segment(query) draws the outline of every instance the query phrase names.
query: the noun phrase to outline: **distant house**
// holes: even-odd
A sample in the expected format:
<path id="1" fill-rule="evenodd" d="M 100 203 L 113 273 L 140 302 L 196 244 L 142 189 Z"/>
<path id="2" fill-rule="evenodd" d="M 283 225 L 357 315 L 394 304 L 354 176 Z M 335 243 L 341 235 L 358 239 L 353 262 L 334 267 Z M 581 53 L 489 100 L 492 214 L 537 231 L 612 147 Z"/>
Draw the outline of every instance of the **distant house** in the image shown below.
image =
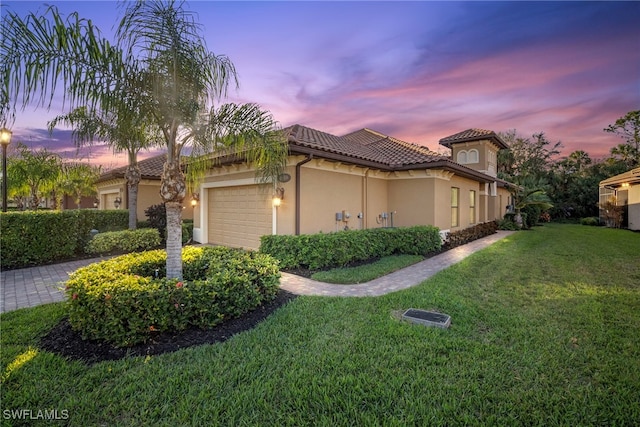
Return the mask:
<path id="1" fill-rule="evenodd" d="M 600 206 L 610 200 L 614 200 L 617 205 L 624 207 L 624 211 L 623 220 L 621 226 L 633 230 L 640 230 L 640 168 L 636 168 L 619 175 L 614 176 L 600 182 L 599 187 L 599 196 Z M 601 208 L 601 222 L 604 222 L 604 213 Z"/>
<path id="2" fill-rule="evenodd" d="M 137 212 L 137 216 L 138 220 L 146 220 L 145 211 L 150 206 L 162 203 L 160 192 L 161 175 L 163 170 L 163 166 L 166 161 L 166 153 L 137 162 L 141 173 L 141 180 L 138 187 Z M 125 177 L 126 165 L 109 171 L 102 174 L 96 182 L 98 197 L 98 209 L 127 209 L 128 191 L 124 176 Z M 182 218 L 189 219 L 193 218 L 193 210 L 190 206 L 185 208 Z"/>
<path id="3" fill-rule="evenodd" d="M 434 225 L 445 231 L 459 230 L 481 223 L 502 218 L 510 201 L 508 183 L 497 178 L 497 152 L 508 147 L 494 131 L 471 129 L 441 139 L 438 143 L 453 150 L 451 157 L 438 154 L 423 146 L 406 142 L 369 129 L 362 129 L 342 136 L 338 136 L 299 125 L 285 129 L 289 147 L 287 167 L 276 186 L 256 183 L 254 166 L 235 158 L 211 168 L 198 188 L 200 202 L 194 213 L 194 240 L 198 242 L 248 248 L 259 248 L 260 236 L 268 234 L 301 234 L 381 227 L 423 225 Z"/>

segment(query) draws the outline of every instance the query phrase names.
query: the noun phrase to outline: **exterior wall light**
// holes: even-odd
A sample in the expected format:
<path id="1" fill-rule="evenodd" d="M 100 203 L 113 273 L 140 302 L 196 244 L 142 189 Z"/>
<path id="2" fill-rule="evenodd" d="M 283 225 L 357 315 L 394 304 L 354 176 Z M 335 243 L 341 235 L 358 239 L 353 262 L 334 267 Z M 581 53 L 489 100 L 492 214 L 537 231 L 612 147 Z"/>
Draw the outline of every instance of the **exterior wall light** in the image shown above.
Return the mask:
<path id="1" fill-rule="evenodd" d="M 11 141 L 12 133 L 9 129 L 3 127 L 0 131 L 0 143 L 2 146 L 2 209 L 3 213 L 7 211 L 7 148 Z"/>
<path id="2" fill-rule="evenodd" d="M 199 199 L 199 193 L 193 193 L 192 195 L 191 204 L 192 208 L 194 208 L 198 205 Z"/>
<path id="3" fill-rule="evenodd" d="M 284 198 L 284 192 L 285 192 L 284 188 L 280 187 L 279 187 L 275 189 L 275 194 L 272 201 L 274 207 L 278 207 L 281 205 L 282 201 Z"/>
<path id="4" fill-rule="evenodd" d="M 119 209 L 120 206 L 122 201 L 120 197 L 118 197 L 120 196 L 116 197 L 114 201 L 114 205 L 116 209 Z"/>

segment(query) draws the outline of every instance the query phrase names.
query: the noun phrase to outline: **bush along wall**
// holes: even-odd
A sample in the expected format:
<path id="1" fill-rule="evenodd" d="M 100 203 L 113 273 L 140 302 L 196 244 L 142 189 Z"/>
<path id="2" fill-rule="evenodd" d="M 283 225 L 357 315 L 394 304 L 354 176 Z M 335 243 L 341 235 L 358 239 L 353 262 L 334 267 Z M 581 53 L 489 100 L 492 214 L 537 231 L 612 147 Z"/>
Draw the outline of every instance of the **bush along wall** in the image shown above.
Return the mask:
<path id="1" fill-rule="evenodd" d="M 445 239 L 444 246 L 447 249 L 462 245 L 489 235 L 497 233 L 498 227 L 498 221 L 491 221 L 489 222 L 483 223 L 458 231 L 448 233 Z"/>
<path id="2" fill-rule="evenodd" d="M 127 230 L 107 232 L 97 234 L 87 245 L 85 252 L 92 254 L 126 253 L 144 251 L 158 248 L 162 244 L 158 230 L 151 228 L 144 228 L 137 230 Z"/>
<path id="3" fill-rule="evenodd" d="M 350 263 L 396 254 L 408 254 L 425 256 L 440 250 L 441 242 L 438 228 L 431 226 L 413 226 L 415 227 L 383 228 L 345 231 L 333 233 L 324 233 L 294 236 L 288 235 L 268 235 L 261 238 L 260 252 L 268 254 L 279 260 L 281 268 L 304 268 L 315 269 L 344 266 Z"/>
<path id="4" fill-rule="evenodd" d="M 183 330 L 190 326 L 211 327 L 226 319 L 239 316 L 274 298 L 278 289 L 280 276 L 277 260 L 265 254 L 221 247 L 185 247 L 183 251 L 183 280 L 165 279 L 166 252 L 160 249 L 139 254 L 128 254 L 82 268 L 71 274 L 65 288 L 68 302 L 69 322 L 85 338 L 106 340 L 117 346 L 128 346 L 148 340 L 155 332 Z"/>
<path id="5" fill-rule="evenodd" d="M 90 230 L 95 229 L 101 231 L 117 228 L 126 229 L 128 224 L 128 210 L 109 211 L 89 210 L 70 210 L 63 211 L 8 212 L 0 214 L 0 245 L 2 253 L 2 269 L 4 270 L 45 264 L 70 258 L 83 253 L 85 247 L 91 238 Z"/>

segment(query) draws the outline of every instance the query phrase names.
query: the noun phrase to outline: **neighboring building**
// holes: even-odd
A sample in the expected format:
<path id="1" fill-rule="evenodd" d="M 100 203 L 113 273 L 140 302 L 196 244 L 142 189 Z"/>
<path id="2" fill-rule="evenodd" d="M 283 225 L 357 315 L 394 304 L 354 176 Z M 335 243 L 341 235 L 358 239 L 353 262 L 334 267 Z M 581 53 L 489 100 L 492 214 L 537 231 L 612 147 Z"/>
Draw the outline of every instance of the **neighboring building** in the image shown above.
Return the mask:
<path id="1" fill-rule="evenodd" d="M 138 187 L 137 210 L 137 217 L 139 221 L 148 219 L 145 215 L 145 210 L 149 207 L 163 202 L 160 193 L 161 176 L 166 158 L 166 153 L 137 162 L 141 173 L 141 180 Z M 126 169 L 126 165 L 109 171 L 102 174 L 96 182 L 98 197 L 98 209 L 127 209 L 128 193 L 128 188 L 124 177 Z M 193 218 L 193 209 L 185 204 L 185 209 L 183 213 L 183 218 L 188 219 Z"/>
<path id="2" fill-rule="evenodd" d="M 614 176 L 600 182 L 599 187 L 599 201 L 601 206 L 606 202 L 612 199 L 615 200 L 616 204 L 624 207 L 624 213 L 622 226 L 632 230 L 640 230 L 640 168 L 636 168 L 622 174 Z M 601 222 L 603 222 L 603 214 L 601 209 Z"/>
<path id="3" fill-rule="evenodd" d="M 508 146 L 491 130 L 472 129 L 441 139 L 440 144 L 452 150 L 452 157 L 440 155 L 420 145 L 408 143 L 368 129 L 363 129 L 340 137 L 299 125 L 286 128 L 289 147 L 289 156 L 285 173 L 280 177 L 275 193 L 271 184 L 257 184 L 255 178 L 255 169 L 249 164 L 238 161 L 223 162 L 210 170 L 199 187 L 200 202 L 194 213 L 194 240 L 199 242 L 258 249 L 261 235 L 272 234 L 292 235 L 389 226 L 434 225 L 445 231 L 460 230 L 476 224 L 502 218 L 510 201 L 508 183 L 497 178 L 497 153 Z"/>

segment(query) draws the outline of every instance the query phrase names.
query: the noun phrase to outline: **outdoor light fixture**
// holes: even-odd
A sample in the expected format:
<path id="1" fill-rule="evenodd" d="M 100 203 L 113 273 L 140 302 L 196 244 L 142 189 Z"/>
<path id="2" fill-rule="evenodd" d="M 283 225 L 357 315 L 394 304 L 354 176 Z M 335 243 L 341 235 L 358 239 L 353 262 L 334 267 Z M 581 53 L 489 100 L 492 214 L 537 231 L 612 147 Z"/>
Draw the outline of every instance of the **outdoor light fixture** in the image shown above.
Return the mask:
<path id="1" fill-rule="evenodd" d="M 274 207 L 278 207 L 281 205 L 282 201 L 284 198 L 284 192 L 285 192 L 284 188 L 280 187 L 279 187 L 275 189 L 275 194 L 272 201 Z"/>
<path id="2" fill-rule="evenodd" d="M 116 209 L 119 209 L 120 206 L 122 201 L 120 197 L 118 197 L 120 196 L 116 197 L 114 201 L 114 205 Z"/>
<path id="3" fill-rule="evenodd" d="M 194 209 L 196 207 L 199 201 L 199 193 L 193 193 L 192 196 L 191 205 Z"/>
<path id="4" fill-rule="evenodd" d="M 3 158 L 2 163 L 2 211 L 5 212 L 7 211 L 7 148 L 10 143 L 12 135 L 11 131 L 5 127 L 0 130 L 0 143 L 2 146 L 2 154 Z"/>
<path id="5" fill-rule="evenodd" d="M 99 204 L 99 201 L 96 199 L 93 203 L 93 207 L 97 209 Z"/>

